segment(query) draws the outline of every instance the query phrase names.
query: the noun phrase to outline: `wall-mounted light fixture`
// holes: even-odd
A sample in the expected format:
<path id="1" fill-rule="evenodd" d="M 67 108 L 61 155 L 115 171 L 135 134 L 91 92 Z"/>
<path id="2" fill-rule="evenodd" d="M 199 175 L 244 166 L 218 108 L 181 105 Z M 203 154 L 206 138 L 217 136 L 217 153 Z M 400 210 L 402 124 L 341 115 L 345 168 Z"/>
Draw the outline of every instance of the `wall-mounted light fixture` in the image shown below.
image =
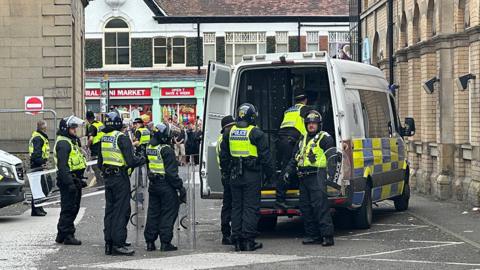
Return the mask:
<path id="1" fill-rule="evenodd" d="M 458 88 L 460 91 L 464 91 L 466 90 L 468 86 L 468 82 L 471 80 L 475 79 L 477 77 L 473 74 L 470 73 L 462 76 L 461 76 L 455 80 Z"/>
<path id="2" fill-rule="evenodd" d="M 434 91 L 435 83 L 440 81 L 440 79 L 435 76 L 431 79 L 423 83 L 422 86 L 426 93 L 428 94 L 432 94 Z"/>

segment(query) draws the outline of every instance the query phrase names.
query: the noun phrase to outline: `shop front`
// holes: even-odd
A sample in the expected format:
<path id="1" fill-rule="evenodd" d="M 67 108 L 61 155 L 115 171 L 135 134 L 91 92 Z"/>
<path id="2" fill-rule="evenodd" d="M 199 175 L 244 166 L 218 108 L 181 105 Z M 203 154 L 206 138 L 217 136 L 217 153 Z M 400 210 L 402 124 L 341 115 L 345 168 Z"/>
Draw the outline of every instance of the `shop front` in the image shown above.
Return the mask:
<path id="1" fill-rule="evenodd" d="M 136 118 L 144 115 L 148 115 L 149 120 L 158 123 L 163 121 L 176 120 L 181 124 L 196 123 L 198 118 L 203 117 L 204 101 L 205 92 L 204 87 L 204 81 L 155 81 L 151 82 L 147 81 L 117 81 L 110 79 L 110 107 L 115 108 L 129 113 L 131 118 Z M 97 113 L 100 112 L 100 97 L 101 91 L 99 82 L 90 81 L 86 83 L 85 97 L 86 101 L 86 109 Z"/>

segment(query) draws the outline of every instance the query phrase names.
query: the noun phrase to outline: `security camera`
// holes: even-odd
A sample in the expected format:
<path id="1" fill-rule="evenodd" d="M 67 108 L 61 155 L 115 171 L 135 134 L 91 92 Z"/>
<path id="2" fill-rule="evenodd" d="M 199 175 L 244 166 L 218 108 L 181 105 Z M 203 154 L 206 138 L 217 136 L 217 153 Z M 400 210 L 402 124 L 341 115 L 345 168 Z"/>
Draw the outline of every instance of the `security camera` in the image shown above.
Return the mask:
<path id="1" fill-rule="evenodd" d="M 461 76 L 455 80 L 456 83 L 459 90 L 462 91 L 466 90 L 467 89 L 469 80 L 477 78 L 476 77 L 476 76 L 470 73 L 468 74 Z"/>
<path id="2" fill-rule="evenodd" d="M 398 89 L 399 89 L 399 85 L 397 84 L 391 84 L 389 87 L 390 92 L 393 94 L 395 94 Z"/>
<path id="3" fill-rule="evenodd" d="M 434 89 L 435 83 L 440 81 L 437 77 L 433 77 L 433 78 L 423 83 L 422 86 L 426 93 L 428 94 L 432 94 L 434 91 Z"/>

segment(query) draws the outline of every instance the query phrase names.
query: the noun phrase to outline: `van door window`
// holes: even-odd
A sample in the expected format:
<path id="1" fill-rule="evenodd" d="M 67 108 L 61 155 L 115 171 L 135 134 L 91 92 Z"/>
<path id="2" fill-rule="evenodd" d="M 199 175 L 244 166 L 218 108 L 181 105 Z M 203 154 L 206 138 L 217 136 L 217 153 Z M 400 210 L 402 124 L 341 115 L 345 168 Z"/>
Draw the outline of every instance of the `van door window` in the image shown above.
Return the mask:
<path id="1" fill-rule="evenodd" d="M 386 93 L 380 91 L 362 90 L 358 90 L 360 97 L 362 107 L 363 117 L 365 129 L 365 136 L 370 138 L 374 138 L 389 137 L 392 135 L 392 128 L 389 105 Z"/>
<path id="2" fill-rule="evenodd" d="M 395 100 L 390 94 L 389 99 L 390 97 L 390 102 L 392 110 L 394 123 L 395 129 L 395 131 L 398 135 L 399 133 L 399 129 L 400 131 L 399 124 L 396 106 Z"/>

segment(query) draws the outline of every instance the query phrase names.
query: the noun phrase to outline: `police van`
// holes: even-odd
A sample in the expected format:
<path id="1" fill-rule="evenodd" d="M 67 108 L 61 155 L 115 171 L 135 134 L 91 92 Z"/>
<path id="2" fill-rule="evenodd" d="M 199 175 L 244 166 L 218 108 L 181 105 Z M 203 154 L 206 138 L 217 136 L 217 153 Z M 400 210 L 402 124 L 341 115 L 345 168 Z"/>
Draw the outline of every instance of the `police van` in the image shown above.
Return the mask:
<path id="1" fill-rule="evenodd" d="M 306 89 L 314 89 L 308 93 L 308 104 L 321 113 L 323 118 L 323 129 L 333 136 L 338 150 L 341 156 L 338 176 L 332 181 L 327 181 L 329 200 L 332 207 L 347 215 L 348 220 L 354 227 L 363 229 L 370 228 L 372 221 L 372 203 L 384 200 L 393 200 L 396 210 L 401 211 L 407 210 L 410 195 L 409 176 L 409 165 L 407 161 L 404 137 L 415 135 L 415 124 L 413 118 L 406 118 L 402 125 L 398 116 L 394 97 L 390 92 L 382 71 L 370 65 L 332 58 L 325 52 L 299 52 L 297 53 L 249 55 L 243 56 L 243 60 L 234 67 L 217 63 L 210 63 L 208 67 L 206 103 L 204 119 L 204 139 L 201 155 L 201 168 L 200 173 L 202 198 L 221 198 L 223 189 L 215 149 L 222 117 L 230 114 L 234 116 L 239 105 L 246 102 L 254 104 L 260 113 L 256 124 L 267 133 L 273 159 L 278 160 L 276 145 L 279 130 L 285 110 L 292 106 L 295 91 Z M 287 191 L 287 203 L 290 207 L 285 210 L 275 209 L 275 184 L 267 179 L 263 179 L 259 229 L 271 229 L 275 227 L 278 216 L 292 216 L 301 215 L 298 209 L 299 199 L 298 187 L 293 187 Z"/>

